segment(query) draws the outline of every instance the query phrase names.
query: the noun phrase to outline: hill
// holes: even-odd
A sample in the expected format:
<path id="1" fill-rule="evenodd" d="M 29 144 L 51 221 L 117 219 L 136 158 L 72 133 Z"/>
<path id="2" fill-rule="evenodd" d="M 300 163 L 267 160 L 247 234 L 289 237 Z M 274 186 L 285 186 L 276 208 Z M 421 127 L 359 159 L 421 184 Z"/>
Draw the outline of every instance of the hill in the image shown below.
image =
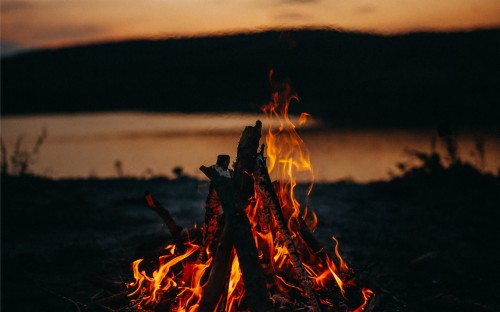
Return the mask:
<path id="1" fill-rule="evenodd" d="M 288 77 L 302 99 L 300 105 L 294 105 L 297 111 L 307 111 L 337 125 L 394 126 L 419 126 L 445 124 L 473 126 L 495 125 L 500 118 L 500 57 L 500 29 L 460 33 L 421 33 L 393 36 L 383 36 L 327 30 L 292 30 L 285 32 L 271 31 L 256 33 L 211 37 L 109 43 L 52 50 L 34 51 L 2 59 L 2 115 L 39 113 L 128 110 L 193 112 L 198 111 L 232 111 L 257 112 L 260 106 L 269 100 L 267 77 L 270 68 L 274 68 L 284 77 Z"/>

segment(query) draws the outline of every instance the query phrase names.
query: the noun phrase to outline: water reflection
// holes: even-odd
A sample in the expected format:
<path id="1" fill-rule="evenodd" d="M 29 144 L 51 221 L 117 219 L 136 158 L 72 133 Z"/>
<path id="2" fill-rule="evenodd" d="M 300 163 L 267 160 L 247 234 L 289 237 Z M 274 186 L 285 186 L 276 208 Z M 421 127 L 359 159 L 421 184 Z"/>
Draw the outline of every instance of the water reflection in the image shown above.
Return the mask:
<path id="1" fill-rule="evenodd" d="M 239 137 L 244 126 L 251 125 L 258 119 L 265 121 L 262 115 L 232 114 L 216 115 L 152 114 L 130 112 L 91 114 L 31 116 L 1 118 L 2 140 L 11 154 L 17 137 L 21 135 L 26 135 L 24 145 L 31 147 L 43 127 L 47 128 L 48 136 L 32 169 L 34 173 L 51 176 L 55 178 L 96 176 L 101 177 L 115 177 L 120 174 L 135 176 L 167 175 L 172 177 L 172 167 L 181 166 L 188 175 L 202 177 L 197 168 L 202 164 L 213 164 L 218 154 L 229 154 L 234 159 Z M 406 152 L 407 148 L 429 151 L 434 130 L 327 130 L 318 122 L 313 122 L 304 127 L 299 127 L 299 132 L 310 151 L 317 181 L 328 182 L 343 179 L 350 179 L 360 182 L 387 179 L 391 170 L 397 172 L 396 163 L 410 159 Z M 482 135 L 485 145 L 486 170 L 496 172 L 500 166 L 500 141 L 496 135 Z M 481 161 L 475 146 L 475 133 L 459 133 L 459 156 L 474 163 Z M 444 147 L 438 144 L 438 150 L 444 153 Z M 115 165 L 118 160 L 121 165 L 118 171 Z"/>

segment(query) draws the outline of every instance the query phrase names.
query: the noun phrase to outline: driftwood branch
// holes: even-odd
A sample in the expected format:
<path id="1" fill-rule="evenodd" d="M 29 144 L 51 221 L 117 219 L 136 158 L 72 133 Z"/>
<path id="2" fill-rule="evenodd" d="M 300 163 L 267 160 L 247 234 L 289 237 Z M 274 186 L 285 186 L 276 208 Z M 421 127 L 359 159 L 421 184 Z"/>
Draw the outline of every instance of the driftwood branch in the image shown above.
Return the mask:
<path id="1" fill-rule="evenodd" d="M 315 312 L 321 311 L 321 308 L 318 297 L 313 288 L 312 283 L 301 261 L 292 238 L 291 234 L 288 229 L 286 220 L 284 216 L 276 193 L 269 175 L 265 159 L 262 152 L 256 158 L 257 165 L 255 173 L 255 178 L 259 186 L 260 195 L 265 206 L 268 206 L 276 222 L 279 232 L 283 235 L 285 246 L 287 249 L 292 265 L 300 278 L 301 284 Z"/>
<path id="2" fill-rule="evenodd" d="M 234 188 L 232 179 L 228 170 L 224 171 L 220 166 L 215 165 L 211 167 L 202 166 L 200 169 L 214 184 L 226 216 L 226 222 L 223 234 L 230 232 L 231 240 L 234 245 L 239 260 L 246 291 L 246 296 L 249 309 L 256 312 L 265 311 L 272 311 L 272 306 L 268 294 L 264 275 L 261 268 L 256 247 L 251 231 L 250 223 L 240 201 L 237 197 Z M 218 249 L 215 257 L 217 258 L 220 252 Z M 224 242 L 224 235 L 222 235 L 221 242 Z M 210 284 L 210 276 L 209 279 L 206 289 Z M 200 303 L 200 312 L 202 307 Z M 227 271 L 223 270 L 224 274 Z"/>

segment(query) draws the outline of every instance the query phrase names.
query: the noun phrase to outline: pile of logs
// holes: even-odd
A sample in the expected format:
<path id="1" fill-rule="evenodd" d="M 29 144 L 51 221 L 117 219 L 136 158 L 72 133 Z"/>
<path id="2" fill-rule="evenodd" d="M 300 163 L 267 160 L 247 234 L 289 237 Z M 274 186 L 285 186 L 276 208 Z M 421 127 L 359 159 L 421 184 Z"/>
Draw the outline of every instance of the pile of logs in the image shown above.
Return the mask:
<path id="1" fill-rule="evenodd" d="M 351 289 L 346 294 L 338 284 L 321 289 L 321 296 L 315 288 L 303 262 L 300 247 L 296 246 L 296 240 L 288 225 L 290 216 L 283 211 L 276 192 L 276 183 L 271 182 L 264 155 L 264 144 L 259 149 L 262 127 L 261 121 L 257 121 L 254 126 L 245 127 L 238 145 L 237 156 L 232 171 L 229 167 L 230 159 L 228 155 L 219 155 L 215 164 L 211 166 L 201 166 L 200 170 L 211 180 L 205 207 L 205 225 L 200 229 L 191 230 L 188 234 L 173 220 L 168 211 L 148 193 L 144 194 L 146 206 L 152 209 L 163 219 L 171 234 L 177 253 L 182 254 L 186 249 L 187 236 L 190 243 L 196 242 L 200 247 L 198 251 L 185 260 L 204 264 L 208 257 L 213 257 L 210 267 L 203 276 L 203 293 L 194 310 L 202 312 L 225 311 L 227 307 L 229 281 L 232 265 L 236 255 L 238 259 L 245 290 L 243 300 L 237 310 L 248 310 L 253 312 L 272 311 L 368 311 L 373 308 L 373 300 L 368 306 L 360 288 Z M 262 202 L 258 207 L 258 231 L 264 234 L 272 234 L 273 238 L 281 240 L 281 244 L 286 247 L 291 270 L 290 274 L 298 285 L 297 298 L 291 299 L 281 295 L 277 289 L 277 273 L 271 260 L 273 256 L 257 249 L 249 218 L 245 209 L 256 196 Z M 293 225 L 308 249 L 320 266 L 326 268 L 330 257 L 300 216 Z M 136 304 L 133 308 L 140 310 L 164 311 L 171 310 L 175 303 L 175 293 L 168 298 L 161 300 L 154 306 L 144 307 Z M 138 291 L 129 290 L 128 298 L 140 303 Z M 342 276 L 347 280 L 354 280 L 354 276 Z M 334 263 L 340 268 L 342 263 Z M 343 272 L 348 275 L 353 271 Z M 326 302 L 324 296 L 329 298 Z"/>

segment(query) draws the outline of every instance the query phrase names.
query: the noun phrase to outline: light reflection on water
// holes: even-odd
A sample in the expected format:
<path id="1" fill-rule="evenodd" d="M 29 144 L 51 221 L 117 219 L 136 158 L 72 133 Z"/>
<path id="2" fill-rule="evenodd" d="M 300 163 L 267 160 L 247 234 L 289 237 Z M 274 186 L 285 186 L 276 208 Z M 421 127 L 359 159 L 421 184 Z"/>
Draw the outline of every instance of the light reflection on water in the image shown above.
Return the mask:
<path id="1" fill-rule="evenodd" d="M 152 174 L 172 176 L 171 169 L 176 166 L 182 166 L 187 174 L 201 178 L 202 174 L 198 170 L 199 166 L 214 164 L 217 154 L 229 154 L 234 159 L 239 138 L 244 127 L 255 123 L 260 118 L 266 127 L 265 118 L 261 115 L 235 114 L 216 115 L 156 114 L 130 112 L 126 113 L 113 113 L 3 117 L 1 121 L 2 139 L 10 154 L 19 135 L 25 135 L 24 146 L 30 149 L 43 127 L 47 128 L 48 136 L 33 167 L 34 173 L 46 175 L 56 178 L 67 177 L 117 177 L 117 172 L 114 164 L 118 160 L 122 162 L 124 174 L 132 176 L 147 176 Z M 360 182 L 387 179 L 389 171 L 397 172 L 396 163 L 411 160 L 405 151 L 409 148 L 429 152 L 434 130 L 361 130 L 351 131 L 322 129 L 319 122 L 311 122 L 309 129 L 298 128 L 299 133 L 309 148 L 317 182 L 329 182 L 348 178 Z M 500 166 L 500 141 L 498 135 L 483 135 L 486 149 L 486 170 L 496 172 Z M 459 149 L 461 157 L 474 163 L 479 163 L 479 158 L 474 146 L 476 133 L 459 133 Z M 438 144 L 438 149 L 444 153 L 444 147 Z"/>

